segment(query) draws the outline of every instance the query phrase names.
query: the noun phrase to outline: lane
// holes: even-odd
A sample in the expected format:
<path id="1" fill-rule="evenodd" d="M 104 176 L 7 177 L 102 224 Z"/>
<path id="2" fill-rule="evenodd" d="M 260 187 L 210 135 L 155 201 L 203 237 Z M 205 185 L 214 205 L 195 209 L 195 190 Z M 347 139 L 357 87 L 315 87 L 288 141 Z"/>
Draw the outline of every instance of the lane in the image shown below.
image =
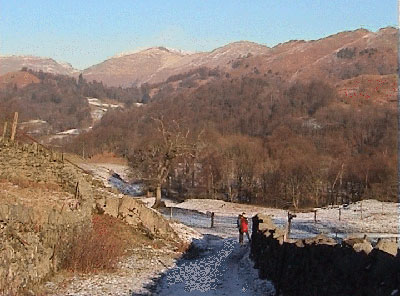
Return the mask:
<path id="1" fill-rule="evenodd" d="M 251 295 L 255 296 L 262 295 L 273 295 L 274 290 L 270 282 L 258 280 L 257 272 L 252 267 L 252 262 L 248 259 L 249 251 L 249 245 L 241 246 L 238 244 L 235 238 L 227 238 L 223 239 L 213 235 L 205 235 L 203 239 L 194 241 L 195 248 L 189 253 L 188 258 L 184 258 L 179 261 L 175 267 L 164 274 L 154 294 L 153 295 L 165 296 L 170 295 L 178 296 L 185 295 L 203 295 L 207 296 L 226 295 L 232 296 L 241 295 Z"/>

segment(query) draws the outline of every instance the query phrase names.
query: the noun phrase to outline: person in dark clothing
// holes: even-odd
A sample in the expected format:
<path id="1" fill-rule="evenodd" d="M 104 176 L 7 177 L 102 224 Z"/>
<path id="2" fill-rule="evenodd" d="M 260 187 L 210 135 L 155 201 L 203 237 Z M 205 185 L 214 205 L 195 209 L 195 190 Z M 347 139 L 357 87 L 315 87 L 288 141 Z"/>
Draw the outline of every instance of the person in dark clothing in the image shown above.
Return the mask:
<path id="1" fill-rule="evenodd" d="M 237 225 L 239 232 L 239 242 L 242 246 L 243 242 L 243 234 L 241 230 L 241 222 L 242 214 L 239 214 L 237 220 Z"/>
<path id="2" fill-rule="evenodd" d="M 256 214 L 256 215 L 252 217 L 252 233 L 257 233 L 259 229 L 259 223 L 261 222 L 258 216 L 258 214 Z"/>

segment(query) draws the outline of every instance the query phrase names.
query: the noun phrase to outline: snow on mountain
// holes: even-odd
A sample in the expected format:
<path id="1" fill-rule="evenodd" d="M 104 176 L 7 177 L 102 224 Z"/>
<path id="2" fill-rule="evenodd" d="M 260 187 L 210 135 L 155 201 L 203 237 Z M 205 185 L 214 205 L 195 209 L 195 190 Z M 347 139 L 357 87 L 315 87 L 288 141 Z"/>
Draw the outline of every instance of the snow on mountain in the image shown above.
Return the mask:
<path id="1" fill-rule="evenodd" d="M 179 49 L 176 49 L 168 47 L 151 47 L 149 48 L 140 48 L 135 50 L 124 52 L 119 53 L 111 57 L 112 58 L 120 58 L 126 56 L 135 54 L 139 53 L 143 51 L 152 50 L 166 50 L 169 52 L 178 54 L 183 55 L 190 55 L 196 53 L 196 52 L 191 51 L 187 51 Z"/>

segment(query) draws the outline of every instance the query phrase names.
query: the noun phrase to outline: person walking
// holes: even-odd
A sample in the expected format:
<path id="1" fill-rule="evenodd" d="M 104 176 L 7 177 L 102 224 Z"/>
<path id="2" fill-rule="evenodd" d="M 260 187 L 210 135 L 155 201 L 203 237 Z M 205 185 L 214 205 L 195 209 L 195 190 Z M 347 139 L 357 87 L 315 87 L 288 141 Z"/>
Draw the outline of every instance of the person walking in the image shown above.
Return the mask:
<path id="1" fill-rule="evenodd" d="M 240 233 L 239 242 L 241 239 L 241 245 L 243 245 L 243 237 L 244 233 L 245 233 L 247 237 L 249 242 L 251 241 L 248 231 L 248 221 L 247 216 L 246 218 L 244 211 L 241 215 L 240 220 Z"/>

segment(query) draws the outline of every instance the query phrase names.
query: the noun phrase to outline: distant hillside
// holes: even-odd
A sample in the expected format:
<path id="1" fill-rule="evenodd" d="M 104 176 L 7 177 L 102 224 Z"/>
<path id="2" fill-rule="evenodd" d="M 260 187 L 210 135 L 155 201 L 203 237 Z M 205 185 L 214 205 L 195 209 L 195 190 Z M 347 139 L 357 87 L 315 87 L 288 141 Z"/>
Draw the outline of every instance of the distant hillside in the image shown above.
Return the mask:
<path id="1" fill-rule="evenodd" d="M 215 68 L 217 67 L 224 68 L 232 61 L 241 57 L 264 54 L 270 51 L 268 47 L 254 43 L 242 41 L 243 42 L 235 42 L 209 52 L 204 52 L 189 54 L 182 53 L 181 51 L 171 50 L 161 47 L 156 47 L 147 49 L 131 54 L 114 57 L 91 67 L 83 71 L 84 77 L 89 81 L 93 80 L 102 81 L 108 85 L 121 86 L 139 85 L 143 83 L 158 83 L 166 80 L 169 76 L 179 74 L 201 67 Z"/>
<path id="2" fill-rule="evenodd" d="M 162 68 L 172 65 L 184 56 L 184 55 L 178 52 L 170 51 L 162 47 L 157 47 L 155 48 L 151 48 L 132 54 L 124 55 L 109 59 L 97 65 L 95 65 L 83 71 L 84 78 L 90 81 L 94 80 L 101 81 L 110 86 L 130 86 L 133 84 L 140 84 L 147 80 L 158 71 Z"/>
<path id="3" fill-rule="evenodd" d="M 257 72 L 262 73 L 276 73 L 286 79 L 293 81 L 297 79 L 304 80 L 313 79 L 317 77 L 321 80 L 332 82 L 336 82 L 358 76 L 363 74 L 382 75 L 393 74 L 397 73 L 397 52 L 398 30 L 391 27 L 380 29 L 377 33 L 362 29 L 353 31 L 343 32 L 314 41 L 306 41 L 300 40 L 290 41 L 273 47 L 268 54 L 261 56 L 254 56 L 237 65 L 236 69 L 232 69 L 232 74 L 242 75 L 245 73 Z"/>
<path id="4" fill-rule="evenodd" d="M 59 75 L 30 70 L 22 71 L 12 72 L 0 76 L 0 127 L 6 121 L 10 122 L 15 112 L 19 112 L 20 129 L 33 135 L 43 143 L 59 145 L 63 142 L 85 130 L 90 128 L 110 109 L 122 108 L 133 105 L 142 100 L 143 94 L 141 90 L 136 88 L 107 88 L 101 83 L 88 83 L 81 77 L 76 78 L 64 75 Z"/>
<path id="5" fill-rule="evenodd" d="M 79 71 L 75 69 L 68 63 L 58 62 L 51 58 L 47 58 L 31 56 L 21 56 L 13 55 L 11 56 L 0 56 L 0 75 L 5 73 L 18 71 L 25 67 L 32 70 L 37 71 L 41 71 L 54 74 L 71 75 L 75 75 L 79 74 Z"/>
<path id="6" fill-rule="evenodd" d="M 13 72 L 0 76 L 0 81 L 5 83 L 0 88 L 0 124 L 4 121 L 10 121 L 15 111 L 19 113 L 19 122 L 26 122 L 30 121 L 35 123 L 35 131 L 39 123 L 44 126 L 45 133 L 57 132 L 80 127 L 87 127 L 91 122 L 90 108 L 87 100 L 82 94 L 76 80 L 72 77 L 39 72 L 30 71 Z"/>
<path id="7" fill-rule="evenodd" d="M 12 87 L 16 86 L 19 88 L 21 88 L 29 84 L 34 83 L 38 83 L 40 82 L 39 78 L 32 74 L 28 72 L 23 71 L 19 71 L 17 72 L 10 72 L 0 76 L 0 88 L 4 88 L 8 86 L 12 86 Z"/>

